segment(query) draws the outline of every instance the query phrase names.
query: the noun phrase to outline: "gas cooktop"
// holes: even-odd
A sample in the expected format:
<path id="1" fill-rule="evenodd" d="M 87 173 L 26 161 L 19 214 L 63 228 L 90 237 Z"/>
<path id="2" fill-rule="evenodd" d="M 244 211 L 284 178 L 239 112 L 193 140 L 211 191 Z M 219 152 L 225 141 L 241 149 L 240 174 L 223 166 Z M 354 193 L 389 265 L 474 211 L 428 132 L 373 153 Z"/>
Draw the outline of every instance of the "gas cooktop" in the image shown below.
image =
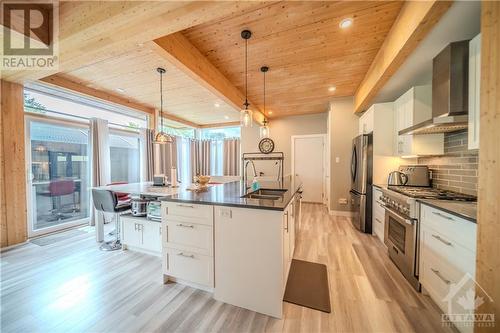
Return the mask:
<path id="1" fill-rule="evenodd" d="M 465 194 L 444 190 L 428 187 L 397 186 L 388 186 L 388 190 L 389 189 L 402 194 L 413 198 L 424 199 L 450 200 L 459 201 L 477 201 L 477 197 Z"/>

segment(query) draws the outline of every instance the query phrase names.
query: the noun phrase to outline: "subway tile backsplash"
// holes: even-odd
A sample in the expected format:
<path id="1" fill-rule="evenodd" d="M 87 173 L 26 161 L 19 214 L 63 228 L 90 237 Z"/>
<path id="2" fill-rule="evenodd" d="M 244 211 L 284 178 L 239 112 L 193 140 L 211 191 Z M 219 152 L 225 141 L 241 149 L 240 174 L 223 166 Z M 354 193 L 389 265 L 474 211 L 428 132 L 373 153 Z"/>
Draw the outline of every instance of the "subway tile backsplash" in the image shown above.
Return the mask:
<path id="1" fill-rule="evenodd" d="M 467 130 L 456 132 L 446 133 L 444 147 L 445 154 L 443 156 L 427 157 L 422 157 L 418 159 L 418 164 L 427 164 L 432 172 L 433 182 L 433 187 L 477 196 L 478 172 L 478 150 L 468 150 L 467 134 Z"/>

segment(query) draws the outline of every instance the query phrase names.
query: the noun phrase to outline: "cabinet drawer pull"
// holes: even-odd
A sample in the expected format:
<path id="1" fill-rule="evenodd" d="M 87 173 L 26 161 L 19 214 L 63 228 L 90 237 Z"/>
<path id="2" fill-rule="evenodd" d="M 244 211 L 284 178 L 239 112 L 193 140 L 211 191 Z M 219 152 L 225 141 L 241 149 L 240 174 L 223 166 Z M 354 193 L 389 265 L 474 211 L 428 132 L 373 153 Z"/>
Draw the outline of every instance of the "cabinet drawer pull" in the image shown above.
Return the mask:
<path id="1" fill-rule="evenodd" d="M 377 218 L 374 219 L 379 223 L 383 223 Z"/>
<path id="2" fill-rule="evenodd" d="M 453 218 L 443 214 L 439 212 L 431 212 L 434 214 L 443 218 L 453 221 L 456 221 Z"/>
<path id="3" fill-rule="evenodd" d="M 452 282 L 451 281 L 443 277 L 439 270 L 438 270 L 431 268 L 432 272 L 437 276 L 445 283 L 448 285 Z"/>
<path id="4" fill-rule="evenodd" d="M 193 258 L 194 260 L 194 255 L 187 255 L 181 252 L 176 255 L 189 258 Z"/>
<path id="5" fill-rule="evenodd" d="M 432 238 L 433 237 L 438 240 L 445 244 L 445 245 L 452 246 L 452 243 L 447 241 L 443 239 L 438 235 L 432 234 Z"/>
<path id="6" fill-rule="evenodd" d="M 192 208 L 196 208 L 192 205 L 182 204 L 177 204 L 178 207 Z"/>
<path id="7" fill-rule="evenodd" d="M 194 225 L 190 225 L 179 223 L 181 224 L 177 224 L 177 226 L 187 228 L 194 228 Z"/>

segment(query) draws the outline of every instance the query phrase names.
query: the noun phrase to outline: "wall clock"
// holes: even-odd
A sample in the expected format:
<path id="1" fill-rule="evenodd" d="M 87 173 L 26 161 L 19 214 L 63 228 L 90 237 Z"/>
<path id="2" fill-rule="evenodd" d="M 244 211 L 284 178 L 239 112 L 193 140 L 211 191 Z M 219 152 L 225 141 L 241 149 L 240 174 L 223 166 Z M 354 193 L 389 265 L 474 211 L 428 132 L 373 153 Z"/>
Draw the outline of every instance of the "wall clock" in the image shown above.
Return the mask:
<path id="1" fill-rule="evenodd" d="M 259 149 L 261 153 L 268 154 L 274 151 L 274 141 L 269 138 L 263 138 L 259 143 Z"/>

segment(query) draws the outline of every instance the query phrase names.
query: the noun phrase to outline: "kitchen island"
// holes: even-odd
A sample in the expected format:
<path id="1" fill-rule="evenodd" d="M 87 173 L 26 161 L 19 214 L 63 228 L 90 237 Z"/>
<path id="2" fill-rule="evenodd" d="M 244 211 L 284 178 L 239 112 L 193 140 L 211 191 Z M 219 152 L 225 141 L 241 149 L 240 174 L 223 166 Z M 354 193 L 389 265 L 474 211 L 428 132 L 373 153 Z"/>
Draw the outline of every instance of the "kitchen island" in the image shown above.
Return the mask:
<path id="1" fill-rule="evenodd" d="M 300 180 L 289 178 L 282 182 L 261 182 L 261 191 L 254 191 L 246 185 L 239 181 L 210 186 L 203 192 L 191 191 L 186 187 L 173 188 L 156 188 L 149 184 L 137 184 L 123 185 L 109 186 L 104 188 L 112 191 L 138 194 L 145 196 L 157 196 L 161 202 L 162 219 L 160 232 L 161 238 L 163 276 L 165 284 L 171 281 L 181 283 L 212 292 L 215 299 L 281 319 L 283 312 L 283 297 L 295 243 L 295 225 L 300 219 Z"/>

